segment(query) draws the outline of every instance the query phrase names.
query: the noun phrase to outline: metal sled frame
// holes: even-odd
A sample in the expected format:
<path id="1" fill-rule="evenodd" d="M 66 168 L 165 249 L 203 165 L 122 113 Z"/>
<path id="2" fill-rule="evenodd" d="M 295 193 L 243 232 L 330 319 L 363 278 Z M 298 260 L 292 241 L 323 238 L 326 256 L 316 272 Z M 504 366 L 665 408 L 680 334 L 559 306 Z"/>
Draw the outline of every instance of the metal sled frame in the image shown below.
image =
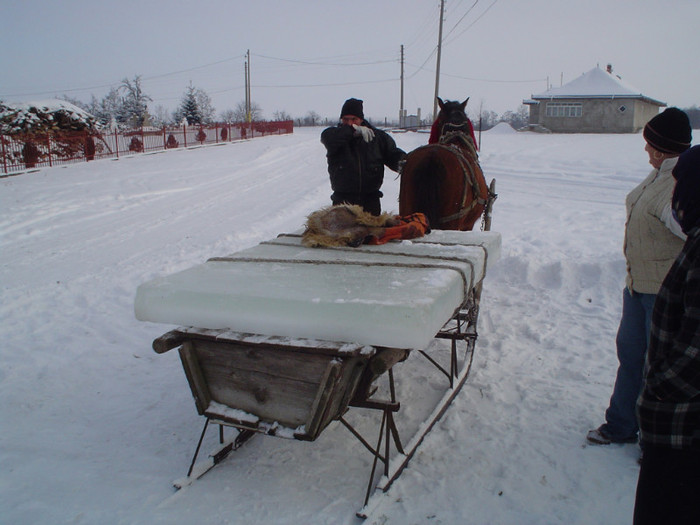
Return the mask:
<path id="1" fill-rule="evenodd" d="M 478 305 L 475 301 L 469 308 L 459 311 L 451 321 L 437 334 L 435 338 L 450 340 L 450 363 L 448 371 L 423 350 L 418 350 L 440 374 L 445 375 L 448 385 L 445 393 L 406 445 L 402 443 L 393 415 L 400 410 L 400 404 L 396 398 L 393 369 L 387 372 L 390 400 L 360 400 L 352 402 L 351 406 L 359 408 L 380 411 L 382 414 L 376 446 L 372 446 L 343 416 L 338 419 L 374 456 L 367 486 L 363 508 L 357 512 L 358 517 L 366 518 L 371 507 L 373 496 L 379 496 L 390 488 L 393 483 L 401 474 L 425 438 L 446 411 L 467 380 L 471 367 L 477 335 L 476 326 L 478 314 Z M 383 476 L 375 484 L 375 476 L 380 460 L 383 464 Z M 463 352 L 457 347 L 464 345 Z"/>

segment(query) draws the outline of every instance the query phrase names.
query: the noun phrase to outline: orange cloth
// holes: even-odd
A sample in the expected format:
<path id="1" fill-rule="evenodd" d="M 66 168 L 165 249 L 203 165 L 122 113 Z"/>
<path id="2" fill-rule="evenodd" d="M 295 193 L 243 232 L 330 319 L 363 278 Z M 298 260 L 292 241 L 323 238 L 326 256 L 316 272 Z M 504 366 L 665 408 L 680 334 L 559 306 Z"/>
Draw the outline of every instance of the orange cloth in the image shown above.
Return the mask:
<path id="1" fill-rule="evenodd" d="M 401 223 L 397 226 L 384 228 L 384 232 L 380 237 L 372 236 L 365 240 L 366 244 L 375 245 L 384 244 L 392 240 L 396 240 L 411 239 L 421 237 L 430 232 L 430 229 L 427 218 L 423 213 L 415 213 L 410 215 L 397 218 Z"/>

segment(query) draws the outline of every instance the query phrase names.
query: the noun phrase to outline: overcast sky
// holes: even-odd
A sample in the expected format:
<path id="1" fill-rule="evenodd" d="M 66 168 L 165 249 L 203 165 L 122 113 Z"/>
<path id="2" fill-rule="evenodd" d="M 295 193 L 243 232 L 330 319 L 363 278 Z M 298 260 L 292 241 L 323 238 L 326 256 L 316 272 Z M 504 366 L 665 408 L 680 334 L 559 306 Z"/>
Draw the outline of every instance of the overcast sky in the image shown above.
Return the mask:
<path id="1" fill-rule="evenodd" d="M 404 105 L 411 115 L 421 108 L 423 118 L 433 111 L 440 0 L 189 0 L 62 0 L 0 0 L 0 99 L 11 102 L 39 100 L 64 95 L 88 102 L 93 94 L 99 99 L 123 79 L 141 75 L 145 92 L 152 97 L 151 110 L 159 105 L 174 111 L 189 83 L 208 92 L 218 115 L 244 101 L 246 51 L 250 50 L 251 96 L 269 120 L 277 110 L 298 118 L 313 110 L 323 117 L 337 118 L 342 102 L 348 97 L 364 98 L 365 114 L 372 119 L 397 118 L 400 106 L 401 80 L 400 48 L 404 45 Z M 445 99 L 470 99 L 468 108 L 473 115 L 480 107 L 500 113 L 518 109 L 523 99 L 570 81 L 594 67 L 611 63 L 616 74 L 648 96 L 682 108 L 700 104 L 700 68 L 696 57 L 700 48 L 700 0 L 446 0 L 439 95 Z"/>

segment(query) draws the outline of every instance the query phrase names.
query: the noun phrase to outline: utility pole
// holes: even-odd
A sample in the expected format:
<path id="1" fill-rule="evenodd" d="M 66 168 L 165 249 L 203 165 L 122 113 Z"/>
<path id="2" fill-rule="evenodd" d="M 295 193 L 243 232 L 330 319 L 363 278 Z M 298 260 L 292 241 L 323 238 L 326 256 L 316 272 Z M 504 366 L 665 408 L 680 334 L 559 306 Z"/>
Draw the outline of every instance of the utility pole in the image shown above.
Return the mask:
<path id="1" fill-rule="evenodd" d="M 401 67 L 400 90 L 400 106 L 399 123 L 399 127 L 403 128 L 405 125 L 405 120 L 404 97 L 404 45 L 401 45 Z"/>
<path id="2" fill-rule="evenodd" d="M 439 92 L 440 65 L 441 59 L 442 36 L 443 28 L 444 4 L 444 0 L 441 0 L 440 9 L 439 32 L 438 44 L 437 49 L 437 63 L 436 70 L 435 91 L 433 111 L 433 121 L 437 115 L 437 99 Z"/>
<path id="3" fill-rule="evenodd" d="M 249 103 L 248 98 L 248 64 L 247 59 L 244 63 L 245 78 L 244 85 L 245 108 L 244 109 L 245 114 L 244 116 L 244 120 L 247 121 Z"/>
<path id="4" fill-rule="evenodd" d="M 251 121 L 251 109 L 252 105 L 251 96 L 251 92 L 250 87 L 251 83 L 250 79 L 251 75 L 250 68 L 250 52 L 251 51 L 247 50 L 246 69 L 246 120 L 249 124 Z"/>

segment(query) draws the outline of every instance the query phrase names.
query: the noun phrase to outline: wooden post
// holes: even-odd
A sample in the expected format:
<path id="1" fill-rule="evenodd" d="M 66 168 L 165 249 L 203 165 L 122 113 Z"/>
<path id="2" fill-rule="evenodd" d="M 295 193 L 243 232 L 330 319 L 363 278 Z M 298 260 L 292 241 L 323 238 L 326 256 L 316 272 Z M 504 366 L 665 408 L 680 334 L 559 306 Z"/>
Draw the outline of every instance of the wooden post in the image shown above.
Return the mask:
<path id="1" fill-rule="evenodd" d="M 437 49 L 436 77 L 435 82 L 435 92 L 433 110 L 433 115 L 432 117 L 434 121 L 437 116 L 437 98 L 439 94 L 440 65 L 441 59 L 442 37 L 443 26 L 444 12 L 444 0 L 441 0 L 440 10 L 439 31 L 439 35 Z"/>
<path id="2" fill-rule="evenodd" d="M 496 182 L 493 178 L 489 187 L 486 208 L 484 214 L 484 231 L 490 231 L 491 227 L 491 223 L 492 213 L 493 204 L 497 196 L 495 190 L 495 186 Z"/>

